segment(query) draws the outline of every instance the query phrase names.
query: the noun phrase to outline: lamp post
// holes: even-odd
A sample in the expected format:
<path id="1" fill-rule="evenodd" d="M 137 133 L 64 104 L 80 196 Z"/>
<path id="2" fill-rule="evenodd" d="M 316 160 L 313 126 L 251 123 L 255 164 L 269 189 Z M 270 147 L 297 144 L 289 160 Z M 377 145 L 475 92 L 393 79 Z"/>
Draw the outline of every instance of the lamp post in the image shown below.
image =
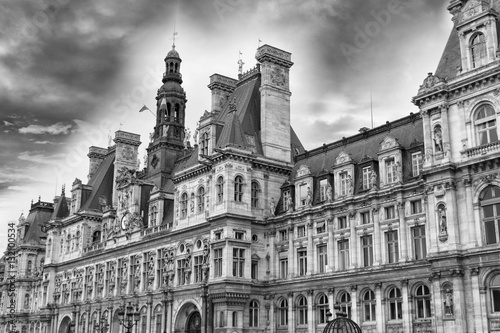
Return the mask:
<path id="1" fill-rule="evenodd" d="M 109 324 L 106 317 L 102 317 L 100 321 L 100 324 L 96 322 L 94 326 L 94 331 L 98 333 L 105 333 L 107 332 L 109 328 Z"/>
<path id="2" fill-rule="evenodd" d="M 136 325 L 139 320 L 140 315 L 136 307 L 136 309 L 135 310 L 131 303 L 130 301 L 128 305 L 125 310 L 123 306 L 119 309 L 118 313 L 120 324 L 121 325 L 126 329 L 126 333 L 131 333 L 131 329 Z"/>

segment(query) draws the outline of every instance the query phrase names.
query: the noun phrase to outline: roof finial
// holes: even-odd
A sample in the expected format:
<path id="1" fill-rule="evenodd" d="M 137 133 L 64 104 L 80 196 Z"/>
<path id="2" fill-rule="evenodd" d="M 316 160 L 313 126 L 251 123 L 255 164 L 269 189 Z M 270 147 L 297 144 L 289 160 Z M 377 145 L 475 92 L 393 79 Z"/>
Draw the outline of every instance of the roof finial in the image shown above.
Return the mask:
<path id="1" fill-rule="evenodd" d="M 243 73 L 243 65 L 246 64 L 242 61 L 241 57 L 242 53 L 243 52 L 239 51 L 239 59 L 237 63 L 238 63 L 238 72 L 241 76 Z"/>
<path id="2" fill-rule="evenodd" d="M 65 184 L 62 185 L 61 197 L 64 197 L 65 195 Z"/>
<path id="3" fill-rule="evenodd" d="M 41 202 L 41 195 L 39 195 L 38 202 Z"/>
<path id="4" fill-rule="evenodd" d="M 175 49 L 175 43 L 176 35 L 178 35 L 178 32 L 176 32 L 175 24 L 175 20 L 174 23 L 174 28 L 172 40 L 173 40 L 172 48 Z"/>

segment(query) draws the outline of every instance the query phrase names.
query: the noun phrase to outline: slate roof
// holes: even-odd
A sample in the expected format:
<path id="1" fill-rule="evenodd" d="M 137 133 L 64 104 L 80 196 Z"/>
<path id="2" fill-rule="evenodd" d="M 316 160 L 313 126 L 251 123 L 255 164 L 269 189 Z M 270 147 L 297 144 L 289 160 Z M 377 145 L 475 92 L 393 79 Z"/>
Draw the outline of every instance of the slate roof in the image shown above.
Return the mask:
<path id="1" fill-rule="evenodd" d="M 99 197 L 105 197 L 108 203 L 112 202 L 112 198 L 114 178 L 114 169 L 115 151 L 106 156 L 97 169 L 87 184 L 93 187 L 91 191 L 84 202 L 82 202 L 81 209 L 84 210 L 92 209 L 95 210 L 100 210 L 101 206 L 99 202 Z"/>
<path id="2" fill-rule="evenodd" d="M 422 120 L 420 115 L 412 115 L 367 131 L 365 134 L 359 134 L 330 144 L 297 156 L 295 164 L 289 180 L 294 179 L 299 168 L 303 165 L 307 165 L 313 176 L 317 176 L 325 170 L 332 172 L 332 167 L 335 165 L 336 157 L 342 152 L 349 154 L 355 164 L 368 157 L 372 160 L 377 160 L 381 142 L 388 136 L 395 138 L 403 148 L 408 148 L 413 144 L 423 144 L 423 129 Z"/>
<path id="3" fill-rule="evenodd" d="M 46 237 L 46 233 L 42 231 L 42 226 L 48 223 L 51 218 L 53 214 L 54 208 L 52 203 L 40 202 L 33 204 L 28 215 L 25 220 L 27 228 L 24 235 L 23 242 L 26 243 L 42 244 L 41 239 Z"/>
<path id="4" fill-rule="evenodd" d="M 458 73 L 457 68 L 461 66 L 461 56 L 459 40 L 455 25 L 452 30 L 445 48 L 440 61 L 434 75 L 442 79 L 450 80 L 456 77 Z"/>

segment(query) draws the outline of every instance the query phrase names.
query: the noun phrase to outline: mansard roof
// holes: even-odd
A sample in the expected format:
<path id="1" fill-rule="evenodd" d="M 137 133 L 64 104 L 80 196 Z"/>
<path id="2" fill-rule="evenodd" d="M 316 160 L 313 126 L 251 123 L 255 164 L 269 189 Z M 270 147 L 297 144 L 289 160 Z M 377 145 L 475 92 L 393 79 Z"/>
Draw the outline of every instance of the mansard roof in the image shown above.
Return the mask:
<path id="1" fill-rule="evenodd" d="M 442 79 L 448 80 L 452 79 L 456 77 L 458 73 L 458 69 L 461 65 L 461 56 L 459 39 L 457 31 L 455 25 L 452 30 L 438 66 L 435 72 L 435 76 Z"/>
<path id="2" fill-rule="evenodd" d="M 316 176 L 325 170 L 331 170 L 335 164 L 337 156 L 342 152 L 348 154 L 352 159 L 352 163 L 356 164 L 363 160 L 366 156 L 370 156 L 375 159 L 381 148 L 381 144 L 387 136 L 395 139 L 403 149 L 414 145 L 415 140 L 423 144 L 423 128 L 421 116 L 416 114 L 411 115 L 381 126 L 351 137 L 343 139 L 297 156 L 295 165 L 290 177 L 290 180 L 294 179 L 301 166 L 305 165 L 309 167 L 312 175 Z"/>
<path id="3" fill-rule="evenodd" d="M 60 197 L 56 197 L 54 210 L 51 219 L 55 220 L 56 219 L 61 219 L 67 217 L 69 214 L 68 200 L 65 196 L 63 191 L 63 193 Z"/>
<path id="4" fill-rule="evenodd" d="M 54 207 L 52 203 L 48 203 L 39 201 L 36 203 L 32 204 L 30 211 L 25 221 L 27 228 L 24 234 L 23 243 L 41 244 L 41 239 L 46 237 L 46 232 L 41 227 L 48 223 L 52 216 L 54 211 Z"/>
<path id="5" fill-rule="evenodd" d="M 108 203 L 112 202 L 112 197 L 114 181 L 114 170 L 115 152 L 112 152 L 106 156 L 106 157 L 101 163 L 98 168 L 92 176 L 88 183 L 88 185 L 92 186 L 92 190 L 84 202 L 82 202 L 81 210 L 101 210 L 101 206 L 99 202 L 99 198 L 105 197 Z"/>

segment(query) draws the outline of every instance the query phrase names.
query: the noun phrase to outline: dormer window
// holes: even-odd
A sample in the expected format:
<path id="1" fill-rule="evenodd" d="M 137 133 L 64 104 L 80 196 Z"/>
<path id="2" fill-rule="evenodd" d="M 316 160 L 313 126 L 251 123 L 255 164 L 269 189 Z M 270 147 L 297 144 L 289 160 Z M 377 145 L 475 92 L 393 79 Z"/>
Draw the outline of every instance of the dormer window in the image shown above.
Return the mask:
<path id="1" fill-rule="evenodd" d="M 341 172 L 339 176 L 340 176 L 340 195 L 342 196 L 346 196 L 347 194 L 347 190 L 348 182 L 347 180 L 348 176 L 347 172 Z"/>
<path id="2" fill-rule="evenodd" d="M 477 134 L 477 143 L 480 145 L 498 141 L 498 136 L 496 128 L 496 116 L 495 111 L 492 106 L 488 104 L 483 104 L 485 105 L 480 106 L 476 113 L 474 122 Z"/>
<path id="3" fill-rule="evenodd" d="M 395 161 L 392 157 L 391 159 L 387 159 L 385 163 L 386 171 L 386 179 L 388 184 L 392 184 L 392 183 L 396 182 L 396 166 Z"/>
<path id="4" fill-rule="evenodd" d="M 187 214 L 187 207 L 188 197 L 187 193 L 183 193 L 181 197 L 181 218 L 186 218 Z"/>
<path id="5" fill-rule="evenodd" d="M 322 179 L 324 180 L 320 180 L 320 200 L 321 202 L 326 201 L 327 197 L 327 193 L 326 195 L 327 189 L 327 179 Z"/>
<path id="6" fill-rule="evenodd" d="M 477 33 L 471 40 L 470 47 L 471 54 L 472 68 L 477 68 L 481 66 L 486 62 L 487 54 L 486 42 L 485 35 L 481 33 Z"/>
<path id="7" fill-rule="evenodd" d="M 290 191 L 284 191 L 283 194 L 283 209 L 285 212 L 289 210 L 289 203 Z"/>
<path id="8" fill-rule="evenodd" d="M 362 182 L 363 190 L 367 190 L 370 189 L 371 181 L 371 167 L 364 167 L 362 170 Z"/>
<path id="9" fill-rule="evenodd" d="M 203 133 L 201 137 L 200 147 L 200 155 L 208 155 L 209 140 L 209 136 L 208 133 Z"/>

